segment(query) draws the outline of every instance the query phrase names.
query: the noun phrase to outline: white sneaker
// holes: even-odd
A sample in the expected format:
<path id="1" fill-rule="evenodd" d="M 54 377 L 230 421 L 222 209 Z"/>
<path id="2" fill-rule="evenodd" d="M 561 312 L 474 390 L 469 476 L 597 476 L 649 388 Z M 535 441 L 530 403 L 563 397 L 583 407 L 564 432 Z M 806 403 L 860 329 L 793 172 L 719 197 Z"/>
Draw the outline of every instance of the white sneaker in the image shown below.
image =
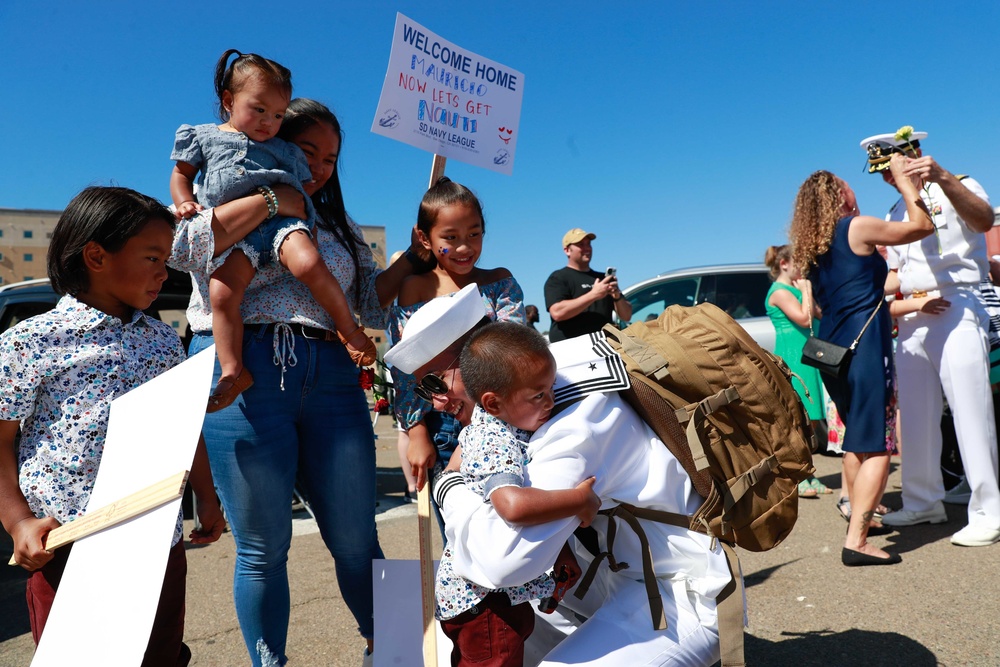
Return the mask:
<path id="1" fill-rule="evenodd" d="M 364 650 L 362 667 L 373 667 L 373 654 L 368 651 L 367 646 Z"/>
<path id="2" fill-rule="evenodd" d="M 971 498 L 972 490 L 966 477 L 963 477 L 958 484 L 946 492 L 943 501 L 944 503 L 960 505 L 968 505 Z"/>
<path id="3" fill-rule="evenodd" d="M 964 528 L 953 535 L 950 542 L 955 545 L 971 547 L 988 546 L 1000 540 L 1000 530 L 978 527 L 969 525 Z"/>
<path id="4" fill-rule="evenodd" d="M 911 511 L 904 508 L 900 510 L 892 512 L 883 516 L 882 521 L 883 525 L 896 526 L 907 526 L 925 523 L 937 524 L 947 522 L 948 518 L 947 514 L 942 504 L 939 501 L 934 508 L 924 511 Z"/>

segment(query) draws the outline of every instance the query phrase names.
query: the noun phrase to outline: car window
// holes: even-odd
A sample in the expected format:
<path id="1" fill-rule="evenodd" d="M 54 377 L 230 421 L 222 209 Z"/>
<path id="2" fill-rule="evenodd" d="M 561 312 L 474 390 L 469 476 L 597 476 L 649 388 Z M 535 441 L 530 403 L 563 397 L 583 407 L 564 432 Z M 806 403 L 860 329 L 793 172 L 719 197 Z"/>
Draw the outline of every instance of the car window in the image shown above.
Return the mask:
<path id="1" fill-rule="evenodd" d="M 698 290 L 699 279 L 695 277 L 689 278 L 679 278 L 648 286 L 629 295 L 628 299 L 633 308 L 631 321 L 646 321 L 658 317 L 667 307 L 674 305 L 691 306 L 695 304 L 695 296 Z"/>
<path id="2" fill-rule="evenodd" d="M 766 273 L 762 272 L 747 273 L 721 274 L 716 276 L 715 294 L 716 304 L 735 319 L 766 316 L 765 299 L 771 283 L 770 279 Z"/>

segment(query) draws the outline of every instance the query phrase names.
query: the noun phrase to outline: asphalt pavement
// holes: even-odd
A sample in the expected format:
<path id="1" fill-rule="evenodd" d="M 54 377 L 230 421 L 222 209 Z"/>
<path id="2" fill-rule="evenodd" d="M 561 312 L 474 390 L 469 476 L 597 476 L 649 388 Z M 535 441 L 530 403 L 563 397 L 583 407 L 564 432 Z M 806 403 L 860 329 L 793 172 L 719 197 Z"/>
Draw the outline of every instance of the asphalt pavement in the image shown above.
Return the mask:
<path id="1" fill-rule="evenodd" d="M 866 666 L 1000 665 L 1000 587 L 996 582 L 1000 547 L 964 548 L 951 545 L 947 538 L 964 525 L 965 507 L 948 506 L 949 523 L 909 527 L 871 541 L 903 556 L 902 564 L 883 567 L 846 568 L 839 563 L 846 525 L 835 508 L 835 494 L 801 500 L 799 521 L 788 539 L 770 552 L 758 553 L 740 552 L 747 591 L 750 627 L 746 636 L 746 662 L 756 666 Z M 297 511 L 289 565 L 292 605 L 287 654 L 291 665 L 315 667 L 359 667 L 364 644 L 340 596 L 332 561 L 306 511 Z M 192 667 L 229 667 L 249 664 L 232 603 L 233 540 L 227 532 L 217 544 L 189 549 L 188 601 L 186 641 L 193 651 Z M 378 530 L 386 558 L 415 559 L 418 553 L 415 505 L 402 502 L 403 483 L 391 419 L 382 416 L 376 425 L 379 491 Z M 25 573 L 18 567 L 0 569 L 0 667 L 29 666 L 33 649 L 23 594 Z M 817 456 L 817 475 L 831 489 L 840 488 L 840 458 Z M 899 457 L 894 457 L 885 504 L 899 506 Z M 0 542 L 0 557 L 5 564 L 10 555 L 10 541 L 4 533 Z"/>

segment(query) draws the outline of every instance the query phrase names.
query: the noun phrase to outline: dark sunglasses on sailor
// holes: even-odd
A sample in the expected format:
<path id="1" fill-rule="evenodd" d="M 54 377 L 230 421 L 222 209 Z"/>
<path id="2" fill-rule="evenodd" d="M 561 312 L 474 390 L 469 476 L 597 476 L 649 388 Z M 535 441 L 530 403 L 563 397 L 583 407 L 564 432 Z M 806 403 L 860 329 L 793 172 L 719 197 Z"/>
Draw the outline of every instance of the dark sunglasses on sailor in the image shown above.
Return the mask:
<path id="1" fill-rule="evenodd" d="M 442 377 L 449 370 L 453 367 L 458 360 L 457 355 L 445 370 L 440 373 L 440 375 L 433 373 L 427 373 L 420 379 L 414 389 L 414 393 L 421 398 L 429 402 L 433 402 L 434 395 L 444 395 L 449 391 L 449 387 Z"/>

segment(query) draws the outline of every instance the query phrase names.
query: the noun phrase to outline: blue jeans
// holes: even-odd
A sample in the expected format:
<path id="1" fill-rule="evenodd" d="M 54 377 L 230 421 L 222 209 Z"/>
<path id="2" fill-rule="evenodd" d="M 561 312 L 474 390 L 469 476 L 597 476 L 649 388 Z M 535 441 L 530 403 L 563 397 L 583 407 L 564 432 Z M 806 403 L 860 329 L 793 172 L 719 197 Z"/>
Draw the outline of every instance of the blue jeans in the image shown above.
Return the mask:
<path id="1" fill-rule="evenodd" d="M 287 366 L 282 381 L 282 368 L 274 363 L 273 333 L 254 332 L 248 325 L 243 344 L 243 359 L 255 382 L 229 408 L 207 415 L 203 431 L 216 486 L 237 545 L 233 589 L 240 627 L 254 666 L 284 664 L 290 604 L 286 563 L 292 535 L 291 506 L 297 472 L 317 520 L 322 537 L 334 559 L 339 588 L 364 637 L 373 637 L 372 559 L 383 557 L 375 526 L 376 472 L 374 437 L 367 401 L 358 381 L 358 371 L 339 342 L 325 342 L 292 336 L 296 364 Z M 212 337 L 195 333 L 189 351 L 191 355 L 211 345 Z M 217 363 L 212 386 L 221 374 Z"/>

